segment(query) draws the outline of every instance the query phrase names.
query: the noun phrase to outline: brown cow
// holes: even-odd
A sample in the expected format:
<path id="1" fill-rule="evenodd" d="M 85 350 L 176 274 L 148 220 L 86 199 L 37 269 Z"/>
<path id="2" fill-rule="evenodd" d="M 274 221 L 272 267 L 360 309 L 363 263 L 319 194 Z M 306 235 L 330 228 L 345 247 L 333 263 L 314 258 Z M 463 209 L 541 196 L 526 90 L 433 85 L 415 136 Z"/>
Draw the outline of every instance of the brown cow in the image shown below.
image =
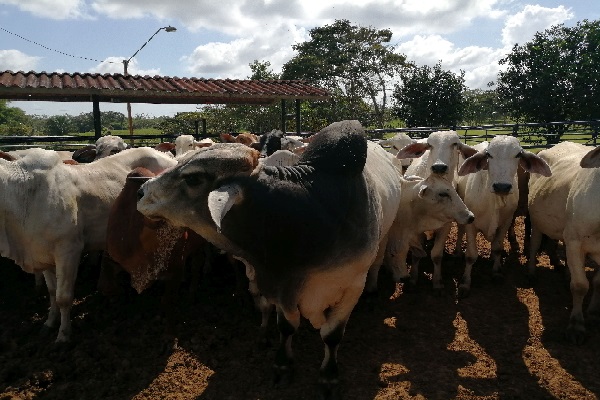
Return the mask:
<path id="1" fill-rule="evenodd" d="M 109 215 L 107 233 L 107 255 L 131 276 L 131 285 L 139 294 L 158 279 L 166 279 L 166 286 L 162 304 L 168 320 L 168 330 L 172 327 L 172 310 L 176 294 L 183 279 L 186 263 L 189 257 L 199 255 L 192 267 L 193 282 L 190 290 L 194 289 L 199 277 L 198 267 L 203 263 L 203 254 L 207 242 L 191 230 L 172 226 L 164 221 L 153 221 L 144 216 L 136 210 L 137 192 L 144 181 L 154 176 L 152 172 L 144 168 L 136 168 L 130 173 L 123 189 L 117 198 Z M 103 262 L 103 270 L 99 285 L 99 289 L 106 294 L 114 294 L 114 282 L 109 275 L 117 272 L 105 258 Z"/>

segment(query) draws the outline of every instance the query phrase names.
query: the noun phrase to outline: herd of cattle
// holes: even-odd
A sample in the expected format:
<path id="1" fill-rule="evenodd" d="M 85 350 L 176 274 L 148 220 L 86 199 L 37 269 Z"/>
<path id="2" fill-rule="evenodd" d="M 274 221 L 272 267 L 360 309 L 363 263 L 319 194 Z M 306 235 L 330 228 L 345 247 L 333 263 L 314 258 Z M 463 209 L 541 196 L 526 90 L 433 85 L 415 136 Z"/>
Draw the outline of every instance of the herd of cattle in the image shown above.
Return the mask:
<path id="1" fill-rule="evenodd" d="M 43 328 L 49 330 L 59 326 L 56 342 L 70 341 L 75 279 L 82 256 L 96 251 L 104 254 L 98 287 L 109 293 L 117 270 L 127 270 L 138 293 L 158 279 L 168 277 L 165 301 L 171 303 L 191 257 L 198 266 L 215 248 L 244 263 L 248 288 L 262 316 L 261 331 L 265 331 L 274 308 L 281 339 L 275 359 L 275 380 L 285 382 L 291 378 L 293 357 L 290 344 L 303 316 L 320 332 L 325 348 L 319 379 L 320 396 L 335 399 L 339 394 L 337 351 L 350 315 L 362 294 L 376 291 L 380 266 L 390 268 L 394 281 L 415 286 L 420 258 L 426 257 L 425 232 L 432 236 L 433 290 L 442 291 L 442 258 L 452 223 L 458 223 L 460 242 L 466 233 L 465 269 L 459 288 L 459 297 L 469 295 L 472 267 L 478 256 L 476 236 L 479 231 L 491 243 L 494 275 L 500 275 L 502 244 L 517 215 L 527 214 L 531 225 L 528 274 L 534 279 L 537 253 L 544 235 L 553 241 L 563 241 L 570 275 L 573 306 L 566 334 L 572 342 L 580 344 L 586 335 L 582 304 L 589 287 L 584 264 L 587 255 L 600 264 L 600 209 L 597 204 L 600 187 L 600 149 L 566 141 L 536 154 L 524 150 L 515 137 L 500 135 L 471 147 L 461 142 L 455 131 L 432 132 L 427 139 L 415 140 L 403 134 L 378 142 L 367 140 L 359 121 L 339 121 L 306 139 L 288 136 L 277 130 L 263 135 L 221 135 L 221 143 L 181 135 L 172 143 L 129 149 L 121 138 L 104 136 L 96 144 L 71 153 L 34 148 L 0 153 L 0 254 L 47 283 L 51 307 Z M 600 319 L 600 273 L 595 274 L 586 322 Z"/>

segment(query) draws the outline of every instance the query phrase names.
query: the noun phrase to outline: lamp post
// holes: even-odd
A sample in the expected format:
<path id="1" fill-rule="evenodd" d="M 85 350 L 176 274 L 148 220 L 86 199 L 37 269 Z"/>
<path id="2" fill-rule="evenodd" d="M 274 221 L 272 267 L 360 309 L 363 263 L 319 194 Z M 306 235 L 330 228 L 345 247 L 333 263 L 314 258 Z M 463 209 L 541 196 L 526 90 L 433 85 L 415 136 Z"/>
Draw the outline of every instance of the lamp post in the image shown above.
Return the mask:
<path id="1" fill-rule="evenodd" d="M 159 28 L 132 56 L 127 59 L 122 61 L 124 66 L 124 76 L 128 76 L 128 66 L 131 59 L 135 57 L 153 38 L 156 35 L 162 30 L 164 30 L 167 32 L 175 32 L 177 29 L 171 26 L 168 26 Z M 133 134 L 133 127 L 131 109 L 131 103 L 127 102 L 128 123 L 129 133 L 131 137 Z M 131 138 L 131 144 L 133 147 L 133 138 Z"/>

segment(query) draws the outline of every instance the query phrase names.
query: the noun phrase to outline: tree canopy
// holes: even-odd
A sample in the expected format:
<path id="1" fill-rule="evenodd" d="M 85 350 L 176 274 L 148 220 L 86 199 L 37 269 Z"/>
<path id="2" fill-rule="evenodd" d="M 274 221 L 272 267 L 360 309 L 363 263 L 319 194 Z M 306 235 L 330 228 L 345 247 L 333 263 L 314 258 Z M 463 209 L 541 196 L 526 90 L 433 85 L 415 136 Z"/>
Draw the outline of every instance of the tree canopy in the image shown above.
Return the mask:
<path id="1" fill-rule="evenodd" d="M 465 103 L 462 95 L 466 88 L 464 84 L 464 72 L 457 74 L 442 69 L 439 61 L 433 68 L 428 66 L 414 67 L 400 72 L 401 82 L 396 85 L 393 96 L 395 100 L 395 112 L 398 117 L 404 120 L 409 127 L 421 126 L 453 126 L 462 120 Z"/>
<path id="2" fill-rule="evenodd" d="M 498 74 L 497 91 L 502 105 L 515 119 L 545 122 L 568 120 L 600 119 L 600 21 L 583 20 L 577 23 L 575 27 L 567 27 L 562 24 L 554 26 L 542 32 L 537 32 L 532 40 L 522 45 L 516 44 L 508 55 L 499 62 L 503 65 L 507 68 Z"/>
<path id="3" fill-rule="evenodd" d="M 395 52 L 394 46 L 389 45 L 392 35 L 391 30 L 357 26 L 353 25 L 347 20 L 336 20 L 333 24 L 309 30 L 310 40 L 294 45 L 293 49 L 299 53 L 283 66 L 282 79 L 304 79 L 328 89 L 334 95 L 332 101 L 336 115 L 327 116 L 330 121 L 342 119 L 360 119 L 363 124 L 372 123 L 382 128 L 387 106 L 387 90 L 391 89 L 393 77 L 406 66 L 406 57 Z"/>

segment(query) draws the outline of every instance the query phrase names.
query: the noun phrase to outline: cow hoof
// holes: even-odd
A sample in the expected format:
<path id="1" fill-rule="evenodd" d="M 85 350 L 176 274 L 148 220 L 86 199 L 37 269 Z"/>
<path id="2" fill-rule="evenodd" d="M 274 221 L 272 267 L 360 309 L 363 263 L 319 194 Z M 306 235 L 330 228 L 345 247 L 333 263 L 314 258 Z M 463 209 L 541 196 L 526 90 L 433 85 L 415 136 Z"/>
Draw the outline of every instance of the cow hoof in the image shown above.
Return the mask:
<path id="1" fill-rule="evenodd" d="M 504 282 L 504 276 L 502 272 L 493 272 L 492 277 L 493 282 L 498 284 Z"/>
<path id="2" fill-rule="evenodd" d="M 275 387 L 287 387 L 293 380 L 293 370 L 292 365 L 284 366 L 274 365 L 274 372 L 273 383 Z"/>
<path id="3" fill-rule="evenodd" d="M 39 333 L 39 337 L 40 339 L 44 339 L 50 337 L 52 334 L 52 328 L 49 327 L 45 325 L 43 325 Z"/>
<path id="4" fill-rule="evenodd" d="M 264 336 L 260 336 L 258 340 L 257 341 L 257 346 L 259 350 L 264 350 L 268 349 L 272 347 L 272 343 L 270 339 L 268 337 Z"/>
<path id="5" fill-rule="evenodd" d="M 68 341 L 57 341 L 52 344 L 52 349 L 53 351 L 58 353 L 62 353 L 66 352 L 70 350 L 74 347 L 73 343 Z"/>
<path id="6" fill-rule="evenodd" d="M 466 286 L 459 286 L 458 289 L 457 294 L 458 298 L 466 298 L 469 296 L 470 292 L 470 288 Z"/>
<path id="7" fill-rule="evenodd" d="M 585 328 L 581 326 L 577 326 L 569 325 L 565 333 L 566 339 L 570 342 L 576 345 L 580 345 L 584 343 L 586 334 Z"/>
<path id="8" fill-rule="evenodd" d="M 403 292 L 406 293 L 416 293 L 418 290 L 416 283 L 413 282 L 407 279 L 401 282 L 403 284 L 402 289 Z"/>
<path id="9" fill-rule="evenodd" d="M 319 384 L 319 397 L 318 395 L 319 400 L 340 400 L 341 398 L 339 386 L 337 382 L 326 381 L 328 382 L 321 381 Z"/>
<path id="10" fill-rule="evenodd" d="M 528 286 L 533 287 L 538 284 L 537 275 L 533 274 L 527 274 L 527 282 Z"/>

